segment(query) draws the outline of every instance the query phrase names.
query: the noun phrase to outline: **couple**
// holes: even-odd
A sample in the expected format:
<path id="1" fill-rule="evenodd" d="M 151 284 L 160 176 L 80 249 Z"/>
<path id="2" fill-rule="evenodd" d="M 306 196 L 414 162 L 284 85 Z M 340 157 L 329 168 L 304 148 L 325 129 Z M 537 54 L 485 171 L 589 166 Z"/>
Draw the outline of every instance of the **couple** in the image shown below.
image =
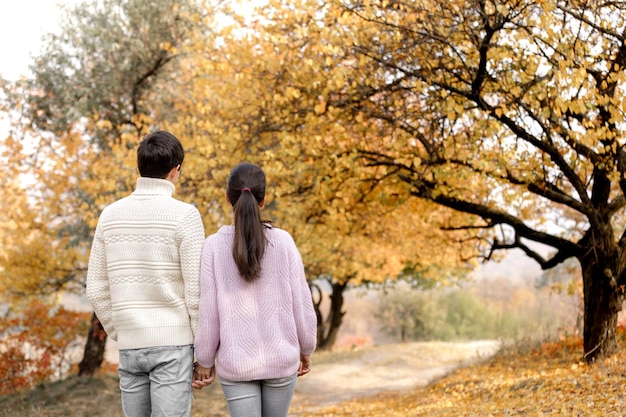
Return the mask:
<path id="1" fill-rule="evenodd" d="M 264 172 L 256 165 L 241 163 L 232 170 L 227 185 L 226 196 L 233 207 L 234 226 L 223 226 L 206 240 L 200 214 L 194 206 L 172 198 L 184 158 L 184 151 L 179 139 L 163 130 L 146 135 L 137 151 L 138 177 L 136 191 L 102 210 L 94 236 L 88 267 L 86 293 L 98 318 L 119 349 L 119 374 L 122 408 L 126 417 L 190 416 L 192 388 L 200 389 L 212 383 L 218 373 L 231 417 L 274 417 L 287 416 L 297 377 L 310 372 L 310 356 L 316 345 L 316 318 L 300 255 L 291 236 L 261 220 L 260 209 L 264 206 L 266 182 Z"/>

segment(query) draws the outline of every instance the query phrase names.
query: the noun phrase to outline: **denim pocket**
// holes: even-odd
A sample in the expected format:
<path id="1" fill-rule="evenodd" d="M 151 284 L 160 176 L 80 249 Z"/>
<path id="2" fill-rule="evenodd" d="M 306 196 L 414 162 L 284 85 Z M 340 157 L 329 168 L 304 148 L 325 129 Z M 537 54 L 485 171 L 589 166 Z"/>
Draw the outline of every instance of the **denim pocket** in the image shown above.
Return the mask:
<path id="1" fill-rule="evenodd" d="M 140 379 L 138 375 L 141 371 L 138 367 L 133 352 L 129 351 L 119 351 L 119 358 L 118 371 L 120 388 L 124 391 L 128 390 L 132 390 Z"/>
<path id="2" fill-rule="evenodd" d="M 180 379 L 183 358 L 189 354 L 187 353 L 183 353 L 183 347 L 170 346 L 166 347 L 151 348 L 148 353 L 150 357 L 149 363 L 156 364 L 151 373 L 151 379 L 161 383 L 168 383 L 176 381 Z"/>

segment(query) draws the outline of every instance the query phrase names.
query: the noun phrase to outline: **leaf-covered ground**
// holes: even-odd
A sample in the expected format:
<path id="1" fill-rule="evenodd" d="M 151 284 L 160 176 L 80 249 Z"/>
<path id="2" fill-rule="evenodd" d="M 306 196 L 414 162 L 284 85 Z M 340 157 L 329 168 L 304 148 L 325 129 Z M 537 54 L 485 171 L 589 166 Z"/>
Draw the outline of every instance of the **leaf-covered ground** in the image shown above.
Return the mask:
<path id="1" fill-rule="evenodd" d="M 523 353 L 510 351 L 500 353 L 484 363 L 458 370 L 428 387 L 400 392 L 380 394 L 373 398 L 361 399 L 300 413 L 300 417 L 397 416 L 553 416 L 626 416 L 626 351 L 622 347 L 616 355 L 599 363 L 589 366 L 581 362 L 582 347 L 580 339 L 569 339 L 558 342 L 544 344 L 541 348 Z"/>
<path id="2" fill-rule="evenodd" d="M 582 348 L 580 339 L 568 339 L 559 342 L 547 343 L 534 350 L 528 350 L 521 346 L 503 351 L 482 363 L 459 369 L 425 388 L 415 388 L 385 393 L 327 406 L 293 404 L 291 417 L 344 417 L 391 416 L 398 417 L 421 416 L 481 416 L 626 416 L 626 351 L 623 347 L 612 357 L 591 366 L 581 363 Z M 71 378 L 8 397 L 0 397 L 0 416 L 7 417 L 43 416 L 48 417 L 74 416 L 105 417 L 122 417 L 116 375 L 102 375 L 91 379 Z M 229 415 L 218 383 L 196 394 L 192 410 L 192 417 L 225 417 Z M 351 351 L 326 357 L 319 354 L 317 363 L 341 363 L 352 356 Z"/>

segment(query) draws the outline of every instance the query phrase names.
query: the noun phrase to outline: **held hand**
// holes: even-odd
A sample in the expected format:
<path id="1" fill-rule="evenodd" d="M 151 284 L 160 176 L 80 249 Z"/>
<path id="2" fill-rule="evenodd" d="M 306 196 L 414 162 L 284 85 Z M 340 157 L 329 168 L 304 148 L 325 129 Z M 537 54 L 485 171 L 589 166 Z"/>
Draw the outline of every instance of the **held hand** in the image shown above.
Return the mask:
<path id="1" fill-rule="evenodd" d="M 194 366 L 193 379 L 192 384 L 192 388 L 201 389 L 211 384 L 215 379 L 215 366 L 209 368 L 205 368 L 201 366 L 196 363 Z"/>
<path id="2" fill-rule="evenodd" d="M 310 355 L 302 355 L 301 353 L 300 358 L 301 362 L 300 363 L 300 368 L 299 366 L 297 377 L 302 376 L 310 372 L 311 368 L 311 360 Z"/>

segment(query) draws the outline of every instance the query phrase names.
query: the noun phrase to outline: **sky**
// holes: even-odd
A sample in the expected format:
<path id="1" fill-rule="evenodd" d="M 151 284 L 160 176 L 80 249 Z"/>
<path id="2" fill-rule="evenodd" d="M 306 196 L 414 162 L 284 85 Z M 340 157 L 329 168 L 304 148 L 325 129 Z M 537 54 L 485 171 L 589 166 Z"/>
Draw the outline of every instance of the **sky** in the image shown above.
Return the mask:
<path id="1" fill-rule="evenodd" d="M 41 48 L 41 37 L 46 33 L 57 31 L 61 10 L 57 5 L 61 4 L 72 5 L 78 3 L 78 0 L 29 0 L 9 1 L 5 0 L 0 8 L 0 76 L 6 79 L 15 80 L 22 75 L 28 75 L 28 67 L 31 62 L 31 55 L 40 53 Z"/>

